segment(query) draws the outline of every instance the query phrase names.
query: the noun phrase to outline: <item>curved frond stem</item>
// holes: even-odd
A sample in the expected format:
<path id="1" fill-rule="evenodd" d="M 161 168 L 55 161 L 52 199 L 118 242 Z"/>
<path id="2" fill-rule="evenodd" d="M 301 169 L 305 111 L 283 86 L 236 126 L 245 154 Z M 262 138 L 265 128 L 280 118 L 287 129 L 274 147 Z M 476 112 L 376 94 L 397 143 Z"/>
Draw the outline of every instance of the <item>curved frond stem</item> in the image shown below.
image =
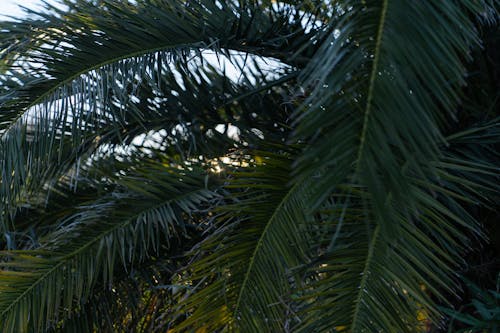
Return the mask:
<path id="1" fill-rule="evenodd" d="M 89 274 L 85 269 L 103 270 L 104 278 L 110 280 L 112 277 L 112 267 L 116 264 L 117 258 L 115 255 L 110 255 L 109 251 L 116 252 L 123 258 L 124 265 L 128 264 L 126 252 L 119 251 L 128 251 L 123 247 L 126 242 L 136 243 L 133 239 L 139 235 L 133 235 L 137 233 L 144 235 L 145 230 L 137 230 L 136 228 L 147 228 L 147 224 L 146 220 L 156 215 L 158 211 L 163 210 L 167 212 L 164 216 L 168 216 L 168 221 L 157 222 L 170 229 L 171 225 L 183 219 L 183 216 L 175 216 L 176 213 L 172 210 L 171 206 L 178 206 L 180 209 L 179 213 L 186 212 L 193 207 L 194 203 L 199 203 L 207 198 L 207 191 L 202 187 L 199 188 L 195 187 L 191 191 L 180 193 L 174 197 L 168 198 L 159 202 L 151 201 L 152 204 L 140 209 L 134 213 L 126 216 L 128 217 L 119 223 L 108 223 L 102 228 L 96 232 L 90 228 L 90 236 L 85 236 L 85 228 L 80 224 L 92 223 L 93 219 L 102 218 L 103 211 L 96 215 L 91 213 L 88 217 L 82 217 L 77 213 L 76 215 L 76 223 L 81 217 L 84 221 L 75 224 L 67 230 L 65 229 L 57 236 L 52 240 L 53 244 L 48 245 L 47 249 L 34 250 L 32 259 L 36 262 L 36 254 L 43 252 L 45 264 L 49 266 L 46 271 L 39 275 L 33 275 L 33 280 L 28 283 L 24 280 L 22 292 L 20 286 L 11 292 L 19 294 L 8 303 L 5 308 L 0 311 L 0 318 L 10 318 L 10 314 L 14 311 L 20 315 L 24 314 L 29 316 L 29 313 L 15 309 L 25 301 L 30 295 L 47 281 L 48 284 L 53 282 L 52 275 L 58 274 L 68 266 L 73 267 L 72 261 L 83 256 L 91 257 L 100 252 L 102 248 L 107 248 L 108 254 L 108 261 L 102 261 L 102 258 L 97 261 L 91 260 L 92 261 L 74 269 L 84 269 L 80 274 L 82 279 Z M 148 241 L 143 240 L 143 252 L 147 253 L 154 242 L 150 242 L 151 237 L 156 238 L 161 237 L 159 231 L 171 233 L 167 230 L 156 229 L 155 234 L 148 234 Z M 40 320 L 45 321 L 45 325 L 41 325 L 46 327 L 52 319 L 48 313 L 55 313 L 57 316 L 57 309 L 48 309 L 47 318 L 41 313 L 34 317 L 35 323 L 40 323 Z M 9 256 L 13 256 L 14 263 L 6 262 L 0 266 L 12 267 L 16 267 L 16 252 L 8 251 L 3 254 Z M 78 282 L 86 286 L 86 291 L 90 292 L 92 286 L 95 282 L 96 275 L 92 274 L 95 278 L 82 282 Z M 73 251 L 65 255 L 61 256 L 59 247 L 74 247 Z M 60 301 L 55 300 L 53 301 L 43 300 L 41 302 L 48 302 L 47 309 Z M 108 237 L 115 234 L 123 239 L 116 239 L 115 242 L 108 240 Z M 30 252 L 24 251 L 25 259 L 29 262 L 31 257 Z M 68 242 L 68 235 L 72 235 L 72 228 L 76 237 Z M 126 229 L 134 223 L 138 224 L 133 231 Z M 99 260 L 102 267 L 91 267 L 93 262 L 95 265 Z M 62 245 L 58 245 L 57 241 L 58 237 L 62 237 Z M 110 209 L 118 209 L 113 206 L 106 206 L 105 210 Z M 79 239 L 84 235 L 84 242 L 79 243 Z M 30 265 L 27 263 L 22 265 L 29 269 Z M 10 319 L 5 322 L 15 325 Z M 77 298 L 85 297 L 87 296 L 78 294 Z M 71 307 L 71 304 L 66 304 L 67 307 Z M 30 319 L 26 318 L 22 321 L 27 321 Z M 87 209 L 93 210 L 92 206 Z M 63 280 L 69 278 L 64 276 Z M 54 294 L 50 297 L 57 297 Z M 153 228 L 148 231 L 152 232 Z M 14 271 L 13 274 L 19 273 Z M 95 247 L 99 244 L 99 248 Z M 79 292 L 83 292 L 81 288 Z"/>
<path id="2" fill-rule="evenodd" d="M 160 51 L 164 51 L 176 47 L 181 47 L 189 45 L 193 46 L 197 43 L 192 44 L 166 45 L 163 46 L 137 51 L 119 56 L 87 67 L 71 75 L 67 78 L 61 81 L 56 82 L 56 84 L 50 87 L 30 104 L 26 107 L 24 112 L 20 112 L 17 117 L 13 119 L 11 123 L 2 134 L 2 139 L 6 137 L 12 128 L 16 127 L 19 120 L 24 117 L 24 116 L 29 109 L 43 102 L 48 97 L 58 89 L 66 85 L 82 75 L 83 75 L 89 72 L 120 61 L 121 60 L 129 59 L 138 56 L 149 54 Z"/>
<path id="3" fill-rule="evenodd" d="M 237 300 L 236 300 L 234 312 L 236 315 L 238 312 L 240 307 L 241 301 L 246 290 L 246 286 L 249 278 L 254 268 L 255 261 L 258 253 L 262 247 L 268 232 L 270 228 L 274 223 L 277 219 L 278 214 L 284 207 L 288 202 L 289 198 L 291 197 L 295 190 L 299 188 L 299 183 L 296 183 L 288 192 L 283 198 L 279 204 L 276 208 L 265 227 L 260 235 L 254 250 L 252 254 L 241 285 Z"/>
<path id="4" fill-rule="evenodd" d="M 354 313 L 350 332 L 355 333 L 358 325 L 362 306 L 362 300 L 367 294 L 365 289 L 369 278 L 370 272 L 370 267 L 372 264 L 374 251 L 379 237 L 380 226 L 378 224 L 375 229 L 371 240 L 366 259 L 365 266 L 363 270 L 361 282 L 360 282 L 358 294 L 354 304 L 355 304 L 355 309 Z"/>
<path id="5" fill-rule="evenodd" d="M 369 80 L 368 94 L 367 96 L 362 128 L 360 138 L 359 146 L 356 161 L 356 171 L 359 171 L 360 166 L 360 162 L 362 158 L 365 145 L 366 137 L 372 110 L 372 104 L 374 93 L 374 88 L 376 83 L 376 79 L 378 75 L 378 68 L 380 60 L 380 53 L 382 46 L 382 41 L 387 10 L 388 10 L 388 0 L 383 0 L 383 1 L 378 28 L 374 52 L 374 58 L 371 72 Z"/>

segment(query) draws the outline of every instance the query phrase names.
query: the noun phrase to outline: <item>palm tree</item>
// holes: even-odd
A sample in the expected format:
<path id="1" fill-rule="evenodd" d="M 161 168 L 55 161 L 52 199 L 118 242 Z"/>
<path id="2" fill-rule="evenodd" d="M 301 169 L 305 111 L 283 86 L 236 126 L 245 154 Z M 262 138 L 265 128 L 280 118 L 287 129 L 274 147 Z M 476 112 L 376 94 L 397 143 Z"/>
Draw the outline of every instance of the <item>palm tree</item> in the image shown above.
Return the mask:
<path id="1" fill-rule="evenodd" d="M 468 65 L 481 45 L 481 29 L 495 23 L 498 8 L 486 1 L 278 1 L 62 0 L 26 18 L 2 22 L 0 39 L 1 227 L 4 235 L 0 277 L 0 321 L 3 332 L 78 332 L 101 331 L 146 332 L 424 332 L 426 325 L 444 323 L 439 304 L 449 304 L 457 296 L 456 273 L 473 241 L 485 236 L 474 210 L 485 205 L 494 206 L 494 191 L 498 181 L 498 102 L 492 98 L 491 112 L 477 118 L 478 99 L 466 97 L 483 89 L 464 89 Z"/>

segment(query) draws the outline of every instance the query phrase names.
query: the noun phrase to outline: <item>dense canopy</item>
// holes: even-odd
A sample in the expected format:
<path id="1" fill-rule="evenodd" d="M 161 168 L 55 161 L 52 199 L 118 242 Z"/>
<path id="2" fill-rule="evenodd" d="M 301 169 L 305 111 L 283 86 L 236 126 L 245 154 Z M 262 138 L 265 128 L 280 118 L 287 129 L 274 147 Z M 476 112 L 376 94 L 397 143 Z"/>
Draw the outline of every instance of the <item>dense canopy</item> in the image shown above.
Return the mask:
<path id="1" fill-rule="evenodd" d="M 498 1 L 417 1 L 373 0 L 362 1 L 174 0 L 61 0 L 23 18 L 0 21 L 0 232 L 0 332 L 426 332 L 465 327 L 491 329 L 500 312 L 492 308 L 493 317 L 465 316 L 452 306 L 468 297 L 460 286 L 473 265 L 488 261 L 483 281 L 495 281 L 500 265 L 494 253 L 499 229 L 493 222 L 498 211 L 500 78 Z M 498 292 L 484 292 L 498 302 Z"/>

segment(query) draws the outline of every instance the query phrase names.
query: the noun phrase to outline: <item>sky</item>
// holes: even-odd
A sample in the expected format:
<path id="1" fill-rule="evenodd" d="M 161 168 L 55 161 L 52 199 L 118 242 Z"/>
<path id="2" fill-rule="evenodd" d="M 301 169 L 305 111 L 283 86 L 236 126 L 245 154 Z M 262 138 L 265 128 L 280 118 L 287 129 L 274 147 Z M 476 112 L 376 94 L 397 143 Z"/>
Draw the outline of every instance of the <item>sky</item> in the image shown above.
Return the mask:
<path id="1" fill-rule="evenodd" d="M 37 9 L 42 4 L 42 0 L 0 0 L 0 15 L 6 15 L 19 17 L 25 15 L 23 11 L 19 7 L 19 5 L 32 9 Z"/>
<path id="2" fill-rule="evenodd" d="M 31 8 L 36 8 L 39 3 L 40 5 L 41 1 L 39 0 L 0 0 L 0 15 L 22 16 L 24 15 L 22 11 L 17 5 L 21 4 L 26 7 Z"/>

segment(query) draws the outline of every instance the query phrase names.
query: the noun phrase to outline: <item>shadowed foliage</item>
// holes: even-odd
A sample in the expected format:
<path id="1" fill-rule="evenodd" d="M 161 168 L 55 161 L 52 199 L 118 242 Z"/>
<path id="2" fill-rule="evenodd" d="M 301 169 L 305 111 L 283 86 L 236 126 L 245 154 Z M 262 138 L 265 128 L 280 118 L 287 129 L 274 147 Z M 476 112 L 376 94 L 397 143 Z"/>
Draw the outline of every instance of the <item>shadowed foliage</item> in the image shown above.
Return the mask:
<path id="1" fill-rule="evenodd" d="M 0 21 L 0 232 L 0 328 L 4 332 L 436 332 L 454 328 L 460 318 L 476 324 L 475 316 L 461 313 L 460 298 L 478 299 L 460 288 L 461 277 L 470 275 L 474 264 L 487 267 L 471 290 L 491 289 L 481 295 L 496 295 L 490 283 L 498 277 L 498 231 L 499 111 L 498 4 L 493 1 L 279 1 L 61 0 L 23 18 Z"/>

